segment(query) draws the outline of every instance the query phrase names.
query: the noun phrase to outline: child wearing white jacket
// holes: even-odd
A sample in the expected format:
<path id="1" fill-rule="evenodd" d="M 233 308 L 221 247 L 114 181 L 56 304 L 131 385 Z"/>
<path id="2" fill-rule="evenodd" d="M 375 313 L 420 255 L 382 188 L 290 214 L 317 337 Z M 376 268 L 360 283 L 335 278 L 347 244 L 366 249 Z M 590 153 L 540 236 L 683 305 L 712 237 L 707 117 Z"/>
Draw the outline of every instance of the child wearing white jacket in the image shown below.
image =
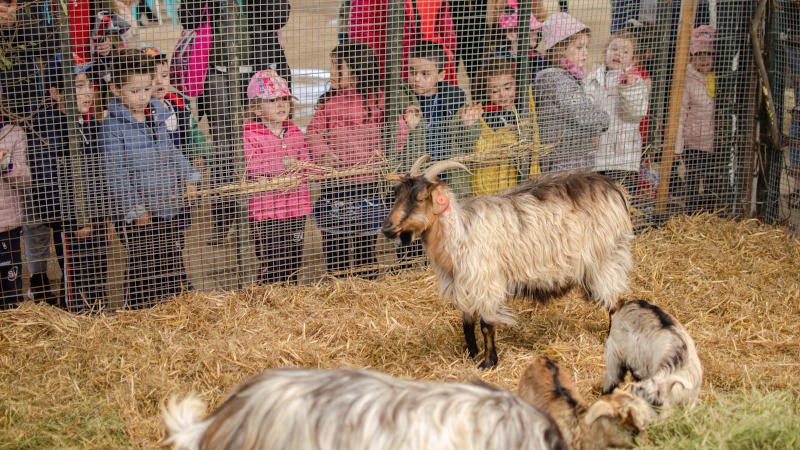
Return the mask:
<path id="1" fill-rule="evenodd" d="M 639 124 L 648 111 L 650 87 L 650 81 L 646 74 L 638 70 L 635 61 L 634 53 L 636 46 L 636 39 L 631 33 L 620 31 L 612 35 L 605 52 L 605 63 L 586 78 L 584 82 L 585 91 L 591 99 L 609 114 L 610 122 L 608 130 L 599 136 L 594 170 L 614 179 L 624 186 L 631 194 L 635 194 L 641 161 L 642 141 Z"/>

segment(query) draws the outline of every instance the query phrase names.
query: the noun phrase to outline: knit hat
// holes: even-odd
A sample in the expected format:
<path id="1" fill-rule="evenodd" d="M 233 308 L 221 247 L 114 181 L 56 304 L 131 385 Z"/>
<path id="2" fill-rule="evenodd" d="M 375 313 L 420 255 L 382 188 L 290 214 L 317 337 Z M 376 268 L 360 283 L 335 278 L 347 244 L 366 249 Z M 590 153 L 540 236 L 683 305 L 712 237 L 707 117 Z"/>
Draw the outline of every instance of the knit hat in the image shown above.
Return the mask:
<path id="1" fill-rule="evenodd" d="M 567 13 L 563 12 L 559 12 L 547 18 L 542 26 L 542 35 L 544 42 L 544 51 L 548 50 L 552 48 L 557 44 L 584 30 L 590 31 L 588 27 Z"/>
<path id="2" fill-rule="evenodd" d="M 293 96 L 286 80 L 278 76 L 275 70 L 266 70 L 255 73 L 249 83 L 247 91 L 248 99 L 259 98 L 269 100 L 284 97 L 291 97 L 298 101 L 298 97 Z"/>
<path id="3" fill-rule="evenodd" d="M 715 52 L 714 43 L 716 36 L 716 29 L 708 25 L 703 25 L 694 29 L 692 32 L 690 44 L 690 54 L 693 55 L 700 52 L 705 52 L 711 53 Z"/>
<path id="4" fill-rule="evenodd" d="M 43 85 L 45 89 L 49 89 L 50 87 L 54 87 L 59 90 L 63 90 L 63 68 L 61 55 L 57 54 L 45 67 L 43 73 Z M 76 54 L 73 53 L 73 60 L 74 64 L 73 69 L 73 74 L 77 75 L 77 74 L 85 72 L 92 67 L 92 63 L 86 61 Z"/>
<path id="5" fill-rule="evenodd" d="M 516 0 L 508 0 L 507 6 L 498 19 L 498 27 L 501 29 L 511 29 L 517 27 L 517 4 Z M 542 28 L 542 23 L 538 21 L 534 15 L 531 15 L 530 24 L 530 30 L 537 30 Z"/>

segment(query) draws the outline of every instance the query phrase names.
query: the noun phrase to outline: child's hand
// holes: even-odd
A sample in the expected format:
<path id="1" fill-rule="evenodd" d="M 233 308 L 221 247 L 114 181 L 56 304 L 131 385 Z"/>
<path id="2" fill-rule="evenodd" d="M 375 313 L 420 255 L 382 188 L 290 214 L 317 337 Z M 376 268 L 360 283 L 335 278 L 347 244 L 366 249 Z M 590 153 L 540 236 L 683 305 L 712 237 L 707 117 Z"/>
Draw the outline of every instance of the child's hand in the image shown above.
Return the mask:
<path id="1" fill-rule="evenodd" d="M 151 215 L 149 211 L 135 219 L 134 223 L 138 226 L 141 226 L 148 225 L 152 223 L 151 219 Z"/>
<path id="2" fill-rule="evenodd" d="M 80 238 L 87 238 L 91 236 L 93 229 L 91 225 L 86 225 L 88 226 L 83 227 L 76 232 L 76 236 Z"/>
<path id="3" fill-rule="evenodd" d="M 110 54 L 112 49 L 112 45 L 110 40 L 108 36 L 97 36 L 93 38 L 95 45 L 94 49 L 96 53 L 100 56 L 106 57 Z"/>
<path id="4" fill-rule="evenodd" d="M 187 183 L 186 186 L 186 195 L 187 199 L 190 204 L 194 203 L 197 197 L 197 190 L 196 183 Z"/>
<path id="5" fill-rule="evenodd" d="M 472 126 L 481 118 L 482 114 L 482 106 L 478 103 L 473 103 L 463 109 L 461 119 L 463 124 L 467 126 Z"/>
<path id="6" fill-rule="evenodd" d="M 16 1 L 11 1 L 13 2 L 7 3 L 3 2 L 0 6 L 0 26 L 5 27 L 9 27 L 13 25 L 15 21 L 17 8 Z"/>
<path id="7" fill-rule="evenodd" d="M 297 158 L 293 156 L 285 156 L 282 158 L 282 162 L 284 170 L 290 169 L 297 164 Z"/>
<path id="8" fill-rule="evenodd" d="M 407 108 L 403 117 L 409 129 L 412 130 L 416 128 L 419 124 L 422 119 L 422 113 L 419 107 L 415 105 L 412 105 Z"/>

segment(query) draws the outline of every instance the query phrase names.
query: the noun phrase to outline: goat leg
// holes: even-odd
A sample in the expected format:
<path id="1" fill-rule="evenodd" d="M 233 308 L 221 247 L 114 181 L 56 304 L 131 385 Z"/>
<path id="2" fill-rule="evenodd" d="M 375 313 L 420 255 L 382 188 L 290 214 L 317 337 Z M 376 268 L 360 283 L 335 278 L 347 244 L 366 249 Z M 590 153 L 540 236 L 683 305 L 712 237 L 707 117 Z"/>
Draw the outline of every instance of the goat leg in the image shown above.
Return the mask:
<path id="1" fill-rule="evenodd" d="M 470 358 L 474 358 L 478 355 L 478 351 L 475 333 L 475 324 L 474 319 L 465 312 L 462 315 L 462 322 L 464 334 L 467 346 L 468 352 Z"/>
<path id="2" fill-rule="evenodd" d="M 481 319 L 481 329 L 484 339 L 484 361 L 478 366 L 482 369 L 489 369 L 497 365 L 498 359 L 495 347 L 495 328 L 493 324 L 488 323 Z"/>

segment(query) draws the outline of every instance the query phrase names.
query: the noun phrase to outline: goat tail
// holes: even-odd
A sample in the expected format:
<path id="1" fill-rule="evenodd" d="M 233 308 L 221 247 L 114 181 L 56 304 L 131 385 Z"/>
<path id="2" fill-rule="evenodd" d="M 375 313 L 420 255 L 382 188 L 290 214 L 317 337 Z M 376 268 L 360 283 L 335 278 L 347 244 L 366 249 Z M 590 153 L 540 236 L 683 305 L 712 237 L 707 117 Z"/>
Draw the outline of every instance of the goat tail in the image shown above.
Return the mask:
<path id="1" fill-rule="evenodd" d="M 162 443 L 162 445 L 172 445 L 174 449 L 187 450 L 199 449 L 199 443 L 208 425 L 208 421 L 201 421 L 206 409 L 205 403 L 196 396 L 191 395 L 180 401 L 174 396 L 167 401 L 167 404 L 161 407 L 162 415 L 167 431 L 167 436 Z"/>

